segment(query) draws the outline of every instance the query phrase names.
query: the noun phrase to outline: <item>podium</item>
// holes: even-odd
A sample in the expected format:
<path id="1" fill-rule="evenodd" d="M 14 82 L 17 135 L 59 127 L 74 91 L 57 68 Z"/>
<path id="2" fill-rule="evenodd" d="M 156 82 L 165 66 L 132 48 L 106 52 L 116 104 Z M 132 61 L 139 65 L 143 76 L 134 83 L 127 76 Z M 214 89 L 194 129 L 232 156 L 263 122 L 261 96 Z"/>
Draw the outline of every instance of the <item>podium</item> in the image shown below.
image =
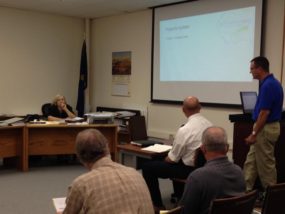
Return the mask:
<path id="1" fill-rule="evenodd" d="M 233 141 L 233 159 L 234 163 L 238 165 L 242 168 L 249 150 L 249 146 L 245 144 L 245 138 L 251 134 L 252 130 L 253 122 L 251 118 L 251 115 L 247 114 L 233 114 L 229 116 L 229 120 L 234 124 Z M 285 116 L 284 111 L 282 115 L 281 126 L 281 130 L 279 138 L 275 145 L 275 154 L 277 174 L 277 183 L 285 182 Z"/>

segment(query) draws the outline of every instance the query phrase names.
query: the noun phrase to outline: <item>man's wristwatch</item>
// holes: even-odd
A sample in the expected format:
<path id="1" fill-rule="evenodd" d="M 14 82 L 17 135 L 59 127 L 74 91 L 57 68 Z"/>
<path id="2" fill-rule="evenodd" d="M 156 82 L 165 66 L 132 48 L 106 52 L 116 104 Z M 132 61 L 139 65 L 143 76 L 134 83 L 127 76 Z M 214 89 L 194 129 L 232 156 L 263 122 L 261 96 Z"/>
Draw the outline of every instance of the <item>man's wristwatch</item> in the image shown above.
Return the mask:
<path id="1" fill-rule="evenodd" d="M 256 132 L 254 131 L 253 130 L 251 134 L 254 136 L 256 136 Z"/>

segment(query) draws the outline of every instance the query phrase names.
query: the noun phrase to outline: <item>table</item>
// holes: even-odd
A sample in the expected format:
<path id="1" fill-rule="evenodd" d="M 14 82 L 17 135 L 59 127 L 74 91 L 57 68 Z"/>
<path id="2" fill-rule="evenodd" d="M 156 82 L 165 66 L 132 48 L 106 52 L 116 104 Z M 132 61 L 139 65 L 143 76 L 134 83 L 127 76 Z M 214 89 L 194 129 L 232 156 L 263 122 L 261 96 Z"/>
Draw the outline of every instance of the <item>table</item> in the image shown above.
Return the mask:
<path id="1" fill-rule="evenodd" d="M 113 124 L 105 124 L 83 125 L 63 125 L 27 124 L 23 126 L 20 126 L 0 128 L 0 158 L 16 157 L 18 168 L 23 171 L 28 171 L 29 165 L 29 156 L 34 155 L 46 155 L 69 154 L 75 154 L 75 139 L 78 132 L 88 128 L 95 128 L 102 132 L 109 142 L 110 152 L 113 160 L 117 160 L 117 125 Z"/>
<path id="2" fill-rule="evenodd" d="M 23 162 L 22 153 L 23 148 L 24 130 L 24 126 L 17 126 L 15 127 L 1 127 L 0 130 L 0 157 L 5 159 L 4 160 L 4 164 L 7 165 L 13 164 L 13 163 L 15 159 L 16 163 L 18 169 L 22 169 Z"/>
<path id="3" fill-rule="evenodd" d="M 131 156 L 131 161 L 132 163 L 128 166 L 131 166 L 137 169 L 141 168 L 140 167 L 140 163 L 141 163 L 139 158 L 145 159 L 147 160 L 162 159 L 167 156 L 168 152 L 169 151 L 165 152 L 159 153 L 142 150 L 142 148 L 138 146 L 131 144 L 119 144 L 121 145 L 117 145 L 117 147 L 119 155 L 119 160 L 121 164 L 127 165 L 126 161 L 126 157 L 129 155 L 130 158 Z"/>

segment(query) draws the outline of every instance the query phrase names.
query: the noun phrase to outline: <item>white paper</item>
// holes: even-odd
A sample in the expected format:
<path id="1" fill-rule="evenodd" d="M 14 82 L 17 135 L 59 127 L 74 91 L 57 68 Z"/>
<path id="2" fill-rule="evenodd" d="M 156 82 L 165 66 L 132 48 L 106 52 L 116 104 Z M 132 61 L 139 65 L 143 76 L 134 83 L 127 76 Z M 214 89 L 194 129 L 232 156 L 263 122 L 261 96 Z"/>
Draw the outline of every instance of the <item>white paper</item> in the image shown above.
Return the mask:
<path id="1" fill-rule="evenodd" d="M 261 212 L 255 209 L 254 209 L 252 213 L 253 214 L 261 214 Z"/>
<path id="2" fill-rule="evenodd" d="M 115 116 L 115 113 L 111 112 L 90 112 L 92 113 L 88 113 L 84 114 L 88 117 L 100 118 L 98 119 L 102 118 L 104 119 L 107 118 L 111 118 Z"/>
<path id="3" fill-rule="evenodd" d="M 112 95 L 125 96 L 130 96 L 129 87 L 127 84 L 121 84 L 113 83 L 112 88 Z"/>
<path id="4" fill-rule="evenodd" d="M 154 145 L 143 148 L 142 149 L 142 150 L 147 151 L 155 152 L 160 153 L 165 152 L 171 150 L 172 146 L 169 145 L 155 144 Z"/>
<path id="5" fill-rule="evenodd" d="M 62 197 L 60 198 L 55 198 L 51 199 L 53 200 L 53 203 L 55 207 L 57 213 L 59 212 L 63 212 L 64 208 L 65 210 L 66 204 L 66 197 Z"/>
<path id="6" fill-rule="evenodd" d="M 136 114 L 136 113 L 128 111 L 117 111 L 116 113 L 116 117 L 119 118 L 129 117 L 137 115 Z"/>

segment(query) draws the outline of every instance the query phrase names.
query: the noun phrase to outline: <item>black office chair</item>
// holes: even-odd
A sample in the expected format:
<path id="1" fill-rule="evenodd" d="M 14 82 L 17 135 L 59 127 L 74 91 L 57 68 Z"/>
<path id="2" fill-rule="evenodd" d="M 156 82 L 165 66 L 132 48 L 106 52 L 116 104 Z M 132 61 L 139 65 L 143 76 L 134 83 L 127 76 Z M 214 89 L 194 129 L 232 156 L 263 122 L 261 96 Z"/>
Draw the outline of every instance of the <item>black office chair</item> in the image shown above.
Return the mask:
<path id="1" fill-rule="evenodd" d="M 195 168 L 199 168 L 204 166 L 207 161 L 205 157 L 203 151 L 202 153 L 201 147 L 200 147 L 196 149 L 194 159 L 194 164 Z"/>
<path id="2" fill-rule="evenodd" d="M 273 185 L 267 187 L 267 188 L 263 205 L 261 213 L 264 214 L 284 214 L 285 212 L 284 213 L 285 208 L 284 207 L 285 189 L 285 183 L 281 183 Z"/>
<path id="3" fill-rule="evenodd" d="M 50 103 L 46 103 L 44 104 L 43 104 L 41 108 L 43 116 L 46 118 L 48 117 L 50 110 L 52 104 Z"/>
<path id="4" fill-rule="evenodd" d="M 230 214 L 228 213 L 235 214 L 252 214 L 254 206 L 256 200 L 258 195 L 258 192 L 259 191 L 255 190 L 244 194 L 240 196 L 231 197 L 213 200 L 209 210 L 209 214 Z"/>

